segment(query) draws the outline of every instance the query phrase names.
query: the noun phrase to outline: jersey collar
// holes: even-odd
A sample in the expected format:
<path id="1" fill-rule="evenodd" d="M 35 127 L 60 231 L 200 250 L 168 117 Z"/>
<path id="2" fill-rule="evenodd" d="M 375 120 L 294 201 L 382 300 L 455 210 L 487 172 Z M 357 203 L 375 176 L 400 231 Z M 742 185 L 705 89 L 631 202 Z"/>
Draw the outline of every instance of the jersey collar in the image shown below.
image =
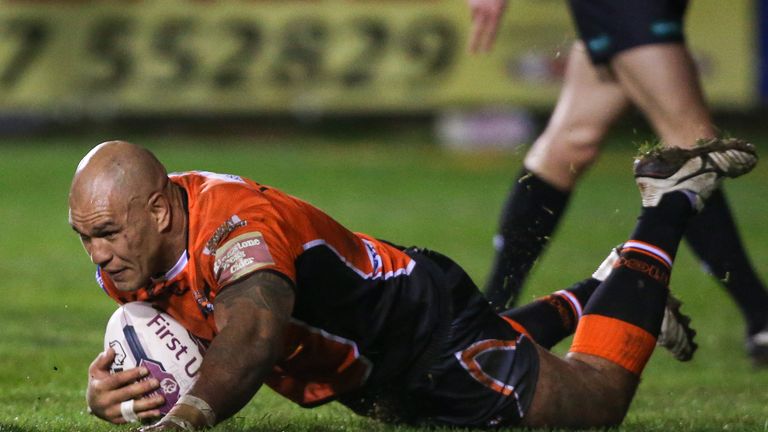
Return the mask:
<path id="1" fill-rule="evenodd" d="M 151 280 L 155 283 L 171 280 L 180 274 L 186 267 L 188 263 L 188 254 L 186 248 L 181 254 L 179 258 L 172 268 L 165 273 L 161 278 Z"/>

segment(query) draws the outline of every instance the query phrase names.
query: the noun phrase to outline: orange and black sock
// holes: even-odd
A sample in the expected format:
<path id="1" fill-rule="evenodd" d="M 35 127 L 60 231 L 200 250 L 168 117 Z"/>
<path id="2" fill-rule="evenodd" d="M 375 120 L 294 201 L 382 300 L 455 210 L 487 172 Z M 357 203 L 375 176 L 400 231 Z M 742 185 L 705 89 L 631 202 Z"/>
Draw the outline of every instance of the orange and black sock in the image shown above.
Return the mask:
<path id="1" fill-rule="evenodd" d="M 565 338 L 573 334 L 582 315 L 584 307 L 600 282 L 592 277 L 565 289 L 536 300 L 526 305 L 503 312 L 501 316 L 507 320 L 519 324 L 533 340 L 543 347 L 549 349 Z"/>
<path id="2" fill-rule="evenodd" d="M 635 230 L 630 240 L 624 243 L 620 256 L 608 278 L 598 287 L 585 307 L 584 315 L 578 326 L 571 351 L 598 356 L 613 362 L 636 374 L 640 374 L 651 355 L 660 328 L 668 293 L 668 284 L 673 261 L 688 220 L 693 213 L 690 201 L 684 193 L 675 192 L 665 195 L 657 207 L 643 209 Z"/>

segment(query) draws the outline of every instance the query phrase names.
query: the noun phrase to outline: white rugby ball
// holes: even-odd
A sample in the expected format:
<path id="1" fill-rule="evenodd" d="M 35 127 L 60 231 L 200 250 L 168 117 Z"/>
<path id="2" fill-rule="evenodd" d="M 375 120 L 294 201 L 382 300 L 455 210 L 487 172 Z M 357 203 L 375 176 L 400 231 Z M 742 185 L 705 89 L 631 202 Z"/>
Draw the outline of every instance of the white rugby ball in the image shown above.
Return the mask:
<path id="1" fill-rule="evenodd" d="M 117 372 L 139 366 L 147 367 L 150 376 L 158 380 L 160 386 L 157 391 L 165 397 L 165 403 L 160 410 L 164 415 L 174 406 L 178 399 L 190 389 L 196 380 L 205 349 L 201 342 L 184 328 L 181 324 L 169 315 L 154 308 L 147 302 L 130 302 L 117 309 L 111 317 L 107 325 L 104 342 L 105 350 L 111 346 L 116 354 L 111 370 Z"/>

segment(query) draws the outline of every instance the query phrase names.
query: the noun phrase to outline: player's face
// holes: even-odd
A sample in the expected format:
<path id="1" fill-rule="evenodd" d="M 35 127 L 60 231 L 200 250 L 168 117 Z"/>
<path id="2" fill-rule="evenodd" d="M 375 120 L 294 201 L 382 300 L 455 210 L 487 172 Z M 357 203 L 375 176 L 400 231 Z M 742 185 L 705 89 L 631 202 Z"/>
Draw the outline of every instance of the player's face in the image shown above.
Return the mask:
<path id="1" fill-rule="evenodd" d="M 90 201 L 84 204 L 70 206 L 69 216 L 71 225 L 80 236 L 82 243 L 93 263 L 101 268 L 121 291 L 133 291 L 149 285 L 153 276 L 162 271 L 162 269 L 156 269 L 160 247 L 160 235 L 154 227 L 151 216 L 146 206 L 136 199 L 122 205 L 119 201 L 107 198 Z"/>

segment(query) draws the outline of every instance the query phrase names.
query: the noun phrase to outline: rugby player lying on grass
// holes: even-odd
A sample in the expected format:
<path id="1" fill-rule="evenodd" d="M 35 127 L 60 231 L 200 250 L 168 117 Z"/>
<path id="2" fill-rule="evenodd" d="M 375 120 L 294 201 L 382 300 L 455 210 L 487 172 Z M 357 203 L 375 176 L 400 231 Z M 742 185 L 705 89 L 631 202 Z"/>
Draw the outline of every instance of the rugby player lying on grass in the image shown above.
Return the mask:
<path id="1" fill-rule="evenodd" d="M 482 427 L 502 426 L 577 427 L 617 425 L 623 420 L 638 384 L 639 377 L 654 348 L 665 311 L 671 265 L 687 222 L 723 177 L 736 177 L 751 170 L 757 159 L 750 143 L 713 140 L 694 150 L 666 149 L 645 154 L 634 167 L 644 206 L 633 234 L 597 273 L 602 283 L 591 280 L 519 309 L 496 314 L 465 272 L 449 258 L 425 249 L 401 247 L 346 229 L 315 207 L 275 189 L 240 177 L 198 171 L 167 175 L 163 166 L 148 150 L 122 141 L 102 143 L 86 155 L 77 167 L 69 194 L 70 222 L 96 266 L 103 289 L 118 302 L 147 301 L 172 315 L 196 336 L 210 342 L 195 385 L 166 415 L 145 430 L 197 429 L 216 424 L 238 412 L 264 384 L 298 404 L 309 407 L 336 400 L 360 414 L 391 422 Z M 145 420 L 159 416 L 160 396 L 143 396 L 158 386 L 156 380 L 139 381 L 141 368 L 109 374 L 114 354 L 110 349 L 96 357 L 89 370 L 87 400 L 92 414 L 115 423 L 125 422 L 120 405 L 132 399 L 136 416 Z M 677 356 L 688 357 L 693 348 L 683 325 L 671 333 Z M 560 359 L 547 350 L 575 327 L 575 337 L 569 353 Z"/>

